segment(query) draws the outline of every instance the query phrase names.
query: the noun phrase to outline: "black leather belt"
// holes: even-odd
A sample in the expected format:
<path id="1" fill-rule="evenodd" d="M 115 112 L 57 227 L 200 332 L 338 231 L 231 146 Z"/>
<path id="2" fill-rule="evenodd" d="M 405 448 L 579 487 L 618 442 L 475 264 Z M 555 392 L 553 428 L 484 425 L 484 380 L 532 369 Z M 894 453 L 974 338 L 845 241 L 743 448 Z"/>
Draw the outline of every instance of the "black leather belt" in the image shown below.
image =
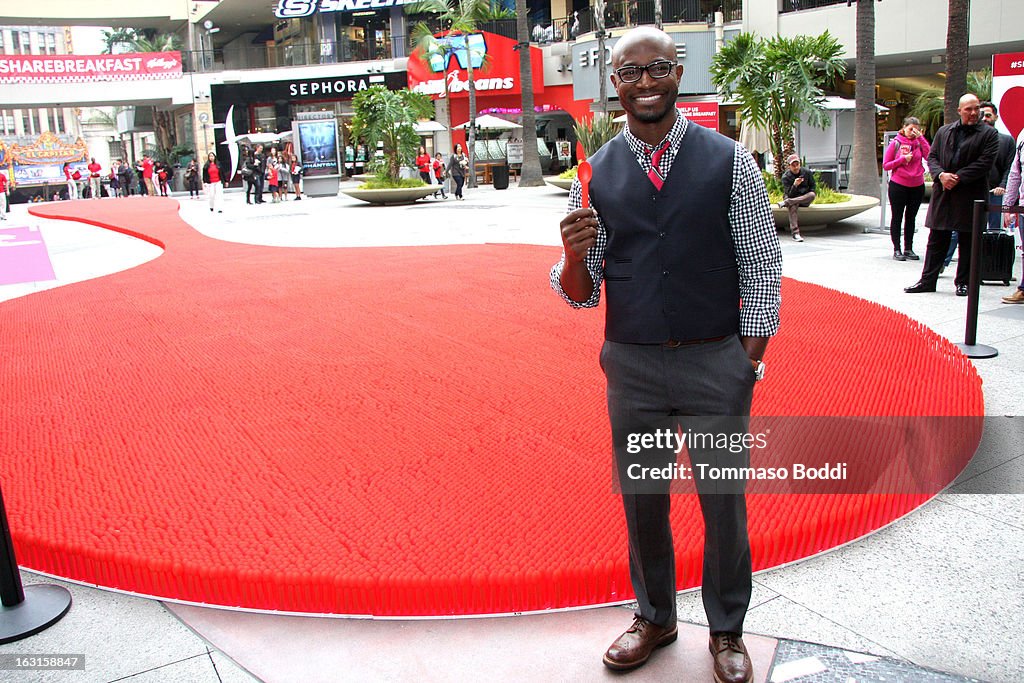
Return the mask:
<path id="1" fill-rule="evenodd" d="M 663 346 L 669 348 L 676 348 L 684 346 L 694 345 L 717 342 L 725 339 L 730 335 L 725 335 L 723 336 L 703 339 L 683 340 L 670 340 L 664 343 Z"/>

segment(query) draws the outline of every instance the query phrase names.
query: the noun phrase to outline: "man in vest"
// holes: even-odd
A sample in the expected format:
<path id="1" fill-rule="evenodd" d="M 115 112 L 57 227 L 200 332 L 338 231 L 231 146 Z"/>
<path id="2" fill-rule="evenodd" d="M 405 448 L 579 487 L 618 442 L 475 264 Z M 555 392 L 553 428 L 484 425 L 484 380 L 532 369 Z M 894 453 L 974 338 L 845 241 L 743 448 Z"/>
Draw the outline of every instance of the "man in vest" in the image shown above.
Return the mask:
<path id="1" fill-rule="evenodd" d="M 654 649 L 677 639 L 676 586 L 672 532 L 669 524 L 670 481 L 636 482 L 630 441 L 641 427 L 677 420 L 734 417 L 746 429 L 755 381 L 764 377 L 764 353 L 779 324 L 781 253 L 763 180 L 753 158 L 736 142 L 680 117 L 676 102 L 683 67 L 677 64 L 676 46 L 667 33 L 641 26 L 625 34 L 613 48 L 611 79 L 627 116 L 626 129 L 592 156 L 591 208 L 581 206 L 581 186 L 577 179 L 570 194 L 570 211 L 560 223 L 564 255 L 550 273 L 551 286 L 573 307 L 596 307 L 604 280 L 607 304 L 604 346 L 601 350 L 617 472 L 627 523 L 631 580 L 638 603 L 634 624 L 605 651 L 604 664 L 617 671 L 644 665 Z M 703 599 L 709 622 L 716 680 L 731 683 L 753 680 L 752 666 L 741 636 L 751 592 L 751 564 L 742 481 L 723 494 L 695 477 L 705 525 Z M 690 463 L 713 462 L 721 453 L 690 446 Z M 676 462 L 671 447 L 654 455 Z M 743 448 L 739 466 L 749 461 L 749 452 Z"/>

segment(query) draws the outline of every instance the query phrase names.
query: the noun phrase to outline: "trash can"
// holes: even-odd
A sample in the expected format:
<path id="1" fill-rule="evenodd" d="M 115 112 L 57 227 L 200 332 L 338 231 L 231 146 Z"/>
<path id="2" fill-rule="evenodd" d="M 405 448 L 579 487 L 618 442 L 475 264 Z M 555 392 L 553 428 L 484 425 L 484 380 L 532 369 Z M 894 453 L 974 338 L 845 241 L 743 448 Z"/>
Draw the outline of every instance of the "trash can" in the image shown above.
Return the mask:
<path id="1" fill-rule="evenodd" d="M 509 168 L 507 164 L 492 167 L 493 181 L 493 187 L 498 190 L 508 189 L 509 183 Z"/>

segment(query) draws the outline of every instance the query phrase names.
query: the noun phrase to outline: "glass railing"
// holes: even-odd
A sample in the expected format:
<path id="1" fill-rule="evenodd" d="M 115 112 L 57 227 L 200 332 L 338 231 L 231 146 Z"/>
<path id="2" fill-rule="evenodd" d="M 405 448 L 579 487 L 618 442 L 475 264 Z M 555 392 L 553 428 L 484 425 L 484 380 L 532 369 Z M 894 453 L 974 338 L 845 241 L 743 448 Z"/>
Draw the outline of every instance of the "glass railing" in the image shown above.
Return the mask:
<path id="1" fill-rule="evenodd" d="M 412 37 L 393 35 L 384 40 L 371 41 L 342 38 L 336 41 L 324 41 L 271 46 L 258 45 L 220 48 L 210 50 L 182 51 L 183 69 L 187 72 L 205 72 L 372 61 L 408 56 L 414 47 Z M 661 0 L 663 24 L 700 22 L 713 25 L 715 11 L 722 9 L 726 23 L 740 21 L 742 17 L 742 0 Z M 578 36 L 596 30 L 592 8 L 586 8 L 569 17 L 556 19 L 552 22 L 531 22 L 531 43 L 542 44 L 575 40 Z M 605 4 L 605 28 L 610 29 L 653 24 L 655 19 L 655 0 L 614 0 Z M 503 19 L 481 22 L 477 25 L 480 30 L 516 39 L 516 19 Z"/>
<path id="2" fill-rule="evenodd" d="M 722 11 L 725 23 L 742 21 L 742 0 L 662 0 L 662 24 L 685 23 L 702 23 L 713 25 L 715 11 Z M 540 44 L 575 40 L 577 36 L 597 30 L 592 6 L 588 7 L 569 17 L 556 19 L 548 26 L 534 25 L 531 40 Z M 605 4 L 605 30 L 641 25 L 653 25 L 655 21 L 655 0 L 611 0 Z"/>

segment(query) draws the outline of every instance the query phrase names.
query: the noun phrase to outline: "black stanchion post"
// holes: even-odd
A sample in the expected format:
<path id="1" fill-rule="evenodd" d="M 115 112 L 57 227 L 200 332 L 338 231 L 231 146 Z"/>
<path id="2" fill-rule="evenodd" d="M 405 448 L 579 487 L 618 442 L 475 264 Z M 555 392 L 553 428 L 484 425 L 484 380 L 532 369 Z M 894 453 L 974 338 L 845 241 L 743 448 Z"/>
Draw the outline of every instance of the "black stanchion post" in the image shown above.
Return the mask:
<path id="1" fill-rule="evenodd" d="M 971 247 L 965 339 L 964 343 L 957 345 L 967 357 L 976 359 L 991 358 L 998 355 L 998 350 L 993 347 L 977 343 L 977 322 L 979 310 L 980 281 L 981 234 L 987 222 L 987 214 L 988 208 L 986 200 L 974 200 L 971 242 Z"/>
<path id="2" fill-rule="evenodd" d="M 22 639 L 44 630 L 58 621 L 67 613 L 71 604 L 71 595 L 64 587 L 47 584 L 40 584 L 23 587 L 21 581 L 2 495 L 0 491 L 0 599 L 2 603 L 0 610 L 0 644 Z"/>

